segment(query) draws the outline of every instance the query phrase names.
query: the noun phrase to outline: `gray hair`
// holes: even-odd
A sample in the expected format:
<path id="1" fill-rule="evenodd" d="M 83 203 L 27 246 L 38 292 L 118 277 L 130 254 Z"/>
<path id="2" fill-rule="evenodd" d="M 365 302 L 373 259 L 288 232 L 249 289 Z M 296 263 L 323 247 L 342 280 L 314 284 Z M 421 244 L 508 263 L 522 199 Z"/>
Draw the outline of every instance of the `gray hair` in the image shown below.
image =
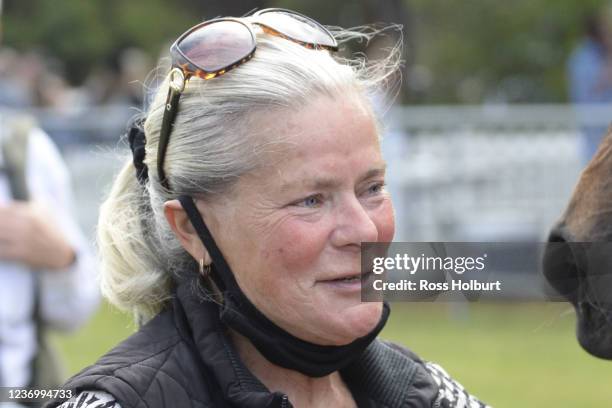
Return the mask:
<path id="1" fill-rule="evenodd" d="M 299 109 L 318 96 L 336 98 L 340 95 L 361 98 L 369 107 L 368 98 L 396 81 L 400 61 L 401 43 L 396 44 L 382 59 L 368 63 L 363 57 L 349 59 L 335 56 L 326 51 L 308 49 L 285 39 L 258 33 L 257 51 L 251 60 L 220 77 L 205 81 L 196 77 L 190 78 L 180 99 L 178 112 L 165 159 L 165 169 L 172 191 L 164 190 L 155 173 L 157 148 L 168 85 L 168 78 L 161 84 L 148 110 L 144 127 L 146 136 L 146 164 L 149 169 L 149 181 L 143 186 L 138 183 L 130 156 L 115 180 L 108 197 L 101 207 L 97 239 L 101 257 L 101 284 L 104 295 L 116 306 L 147 319 L 159 311 L 171 296 L 174 272 L 195 267 L 195 262 L 176 239 L 165 218 L 163 211 L 163 203 L 184 194 L 211 199 L 226 195 L 240 177 L 261 165 L 267 152 L 280 142 L 280 135 L 262 135 L 252 124 L 254 118 L 288 113 Z M 353 39 L 367 40 L 378 32 L 371 30 L 352 31 L 335 29 L 334 33 L 341 43 Z"/>

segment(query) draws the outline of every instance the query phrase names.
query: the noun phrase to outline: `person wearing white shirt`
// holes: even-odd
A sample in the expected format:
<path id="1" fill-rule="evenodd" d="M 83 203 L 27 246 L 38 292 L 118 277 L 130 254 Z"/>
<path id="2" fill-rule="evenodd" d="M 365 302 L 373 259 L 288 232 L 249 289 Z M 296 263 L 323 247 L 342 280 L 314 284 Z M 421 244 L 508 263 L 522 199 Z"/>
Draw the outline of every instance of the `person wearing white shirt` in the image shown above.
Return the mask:
<path id="1" fill-rule="evenodd" d="M 96 310 L 100 299 L 95 262 L 90 246 L 75 220 L 69 174 L 59 152 L 48 136 L 40 129 L 34 128 L 29 134 L 26 155 L 26 182 L 31 200 L 26 202 L 12 200 L 10 184 L 6 172 L 0 172 L 0 387 L 27 387 L 32 379 L 32 362 L 37 352 L 37 325 L 34 318 L 36 303 L 40 319 L 48 328 L 66 330 L 75 329 L 85 322 Z M 7 125 L 0 114 L 0 140 L 6 136 Z M 5 158 L 0 156 L 0 167 L 3 167 Z"/>

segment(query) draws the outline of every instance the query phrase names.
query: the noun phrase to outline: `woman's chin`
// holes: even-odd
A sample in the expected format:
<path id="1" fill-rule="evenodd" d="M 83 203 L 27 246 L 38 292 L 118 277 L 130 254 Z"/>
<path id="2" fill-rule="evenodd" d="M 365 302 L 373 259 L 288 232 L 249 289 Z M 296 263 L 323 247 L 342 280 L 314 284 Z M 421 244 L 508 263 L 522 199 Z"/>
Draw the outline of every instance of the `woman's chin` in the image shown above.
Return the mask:
<path id="1" fill-rule="evenodd" d="M 335 342 L 335 345 L 343 345 L 348 344 L 361 337 L 364 337 L 372 331 L 380 321 L 382 310 L 382 302 L 366 302 L 348 308 L 339 313 L 333 320 L 336 333 L 339 335 Z"/>

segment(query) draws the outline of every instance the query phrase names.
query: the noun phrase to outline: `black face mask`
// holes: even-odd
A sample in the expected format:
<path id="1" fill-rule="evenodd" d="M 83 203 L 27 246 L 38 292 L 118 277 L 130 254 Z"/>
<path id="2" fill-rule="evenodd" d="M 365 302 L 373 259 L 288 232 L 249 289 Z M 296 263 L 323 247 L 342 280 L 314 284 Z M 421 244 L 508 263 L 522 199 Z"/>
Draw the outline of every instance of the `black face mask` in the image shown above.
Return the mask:
<path id="1" fill-rule="evenodd" d="M 342 369 L 358 358 L 384 327 L 390 312 L 388 304 L 384 302 L 381 318 L 376 327 L 368 334 L 344 346 L 326 346 L 314 344 L 295 337 L 272 322 L 257 309 L 244 294 L 239 287 L 232 272 L 206 226 L 192 198 L 188 196 L 180 196 L 179 199 L 199 237 L 208 251 L 213 261 L 212 276 L 223 295 L 223 304 L 220 308 L 220 320 L 229 327 L 249 339 L 261 354 L 272 363 L 285 368 L 297 371 L 311 377 L 322 377 Z"/>

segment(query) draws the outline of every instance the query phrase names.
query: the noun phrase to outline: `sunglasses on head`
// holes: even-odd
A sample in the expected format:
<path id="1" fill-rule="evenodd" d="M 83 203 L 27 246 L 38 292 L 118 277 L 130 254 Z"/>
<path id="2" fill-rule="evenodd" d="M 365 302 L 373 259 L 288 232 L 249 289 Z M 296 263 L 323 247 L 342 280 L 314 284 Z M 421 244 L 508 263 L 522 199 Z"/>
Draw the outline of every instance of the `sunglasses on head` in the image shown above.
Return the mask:
<path id="1" fill-rule="evenodd" d="M 333 35 L 322 25 L 308 17 L 293 11 L 277 8 L 268 8 L 242 18 L 219 18 L 203 22 L 193 27 L 179 37 L 171 47 L 172 69 L 170 75 L 170 84 L 160 133 L 157 160 L 157 171 L 160 182 L 166 189 L 171 190 L 164 171 L 164 161 L 173 126 L 178 109 L 178 102 L 187 81 L 193 76 L 206 80 L 217 77 L 250 60 L 255 52 L 257 45 L 254 27 L 259 27 L 267 34 L 281 37 L 299 44 L 307 48 L 337 51 L 338 45 Z"/>

